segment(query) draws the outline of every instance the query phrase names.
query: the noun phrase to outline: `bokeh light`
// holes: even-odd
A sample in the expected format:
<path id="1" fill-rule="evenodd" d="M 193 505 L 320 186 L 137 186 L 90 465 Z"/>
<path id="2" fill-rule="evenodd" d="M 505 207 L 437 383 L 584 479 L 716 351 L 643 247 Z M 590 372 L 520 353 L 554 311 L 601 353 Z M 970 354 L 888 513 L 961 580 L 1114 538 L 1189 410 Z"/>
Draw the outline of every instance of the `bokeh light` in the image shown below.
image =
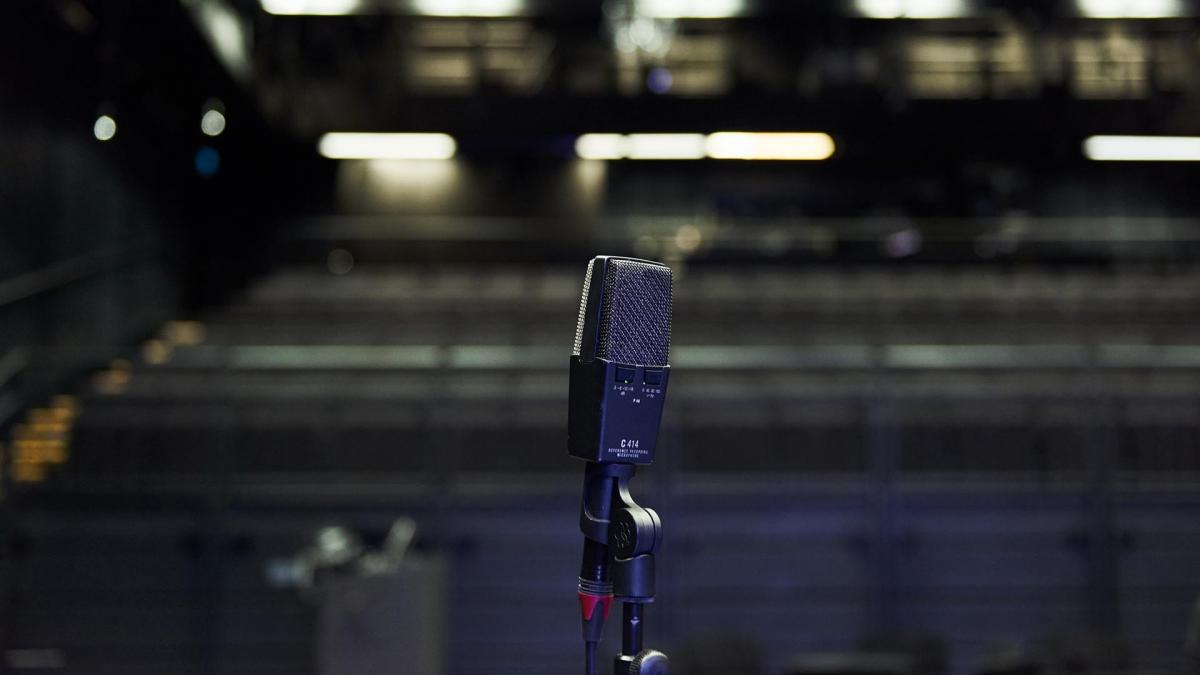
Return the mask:
<path id="1" fill-rule="evenodd" d="M 102 115 L 95 120 L 93 127 L 93 132 L 96 139 L 102 142 L 108 141 L 115 137 L 117 130 L 117 125 L 115 119 L 108 115 Z"/>
<path id="2" fill-rule="evenodd" d="M 201 129 L 204 134 L 211 137 L 216 137 L 224 132 L 226 125 L 226 119 L 223 113 L 215 109 L 209 109 L 203 115 L 201 121 Z"/>

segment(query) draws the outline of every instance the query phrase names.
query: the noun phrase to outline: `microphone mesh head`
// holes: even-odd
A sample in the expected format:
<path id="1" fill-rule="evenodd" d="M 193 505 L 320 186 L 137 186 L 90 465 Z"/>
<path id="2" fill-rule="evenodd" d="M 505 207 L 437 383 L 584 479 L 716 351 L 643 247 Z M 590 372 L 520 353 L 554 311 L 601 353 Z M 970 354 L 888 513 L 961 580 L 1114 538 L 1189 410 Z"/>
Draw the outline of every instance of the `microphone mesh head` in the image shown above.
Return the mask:
<path id="1" fill-rule="evenodd" d="M 583 341 L 587 316 L 588 295 L 591 284 L 591 280 L 595 263 L 595 259 L 589 261 L 585 276 L 578 317 L 576 334 L 573 349 L 573 355 L 580 355 Z"/>
<path id="2" fill-rule="evenodd" d="M 595 269 L 595 259 L 590 263 L 586 274 L 574 349 L 575 355 L 591 351 L 583 343 L 587 331 L 585 327 L 589 320 L 598 320 L 594 356 L 621 363 L 648 366 L 668 366 L 672 310 L 672 276 L 670 268 L 660 264 L 630 259 L 609 258 L 603 268 L 604 277 L 600 293 L 600 306 L 597 317 L 588 316 L 588 295 Z"/>

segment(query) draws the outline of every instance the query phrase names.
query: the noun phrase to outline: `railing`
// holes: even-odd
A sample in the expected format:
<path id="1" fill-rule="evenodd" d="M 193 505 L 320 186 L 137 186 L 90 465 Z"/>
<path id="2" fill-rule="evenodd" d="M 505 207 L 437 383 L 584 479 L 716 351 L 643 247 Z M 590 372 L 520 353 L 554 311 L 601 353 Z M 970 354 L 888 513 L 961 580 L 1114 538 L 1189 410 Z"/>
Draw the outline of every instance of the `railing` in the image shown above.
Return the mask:
<path id="1" fill-rule="evenodd" d="M 16 382 L 28 363 L 28 357 L 27 350 L 23 348 L 14 348 L 0 356 L 0 428 L 4 428 L 20 408 L 20 398 Z"/>
<path id="2" fill-rule="evenodd" d="M 50 265 L 0 282 L 0 308 L 32 298 L 43 293 L 63 287 L 120 267 L 138 257 L 145 251 L 144 247 L 133 245 L 124 245 L 101 249 L 54 263 Z"/>
<path id="3" fill-rule="evenodd" d="M 71 286 L 120 269 L 151 254 L 154 248 L 147 242 L 128 242 L 120 245 L 109 246 L 76 256 L 0 281 L 0 321 L 5 320 L 5 312 L 15 305 L 35 299 L 44 294 Z M 0 430 L 5 429 L 19 411 L 29 405 L 31 398 L 48 392 L 33 392 L 29 382 L 22 382 L 22 376 L 35 366 L 48 381 L 61 379 L 61 373 L 50 371 L 59 366 L 64 374 L 77 367 L 82 362 L 77 353 L 67 366 L 59 354 L 44 355 L 37 345 L 0 345 Z M 89 362 L 102 363 L 111 350 L 98 350 L 95 354 L 88 353 Z"/>

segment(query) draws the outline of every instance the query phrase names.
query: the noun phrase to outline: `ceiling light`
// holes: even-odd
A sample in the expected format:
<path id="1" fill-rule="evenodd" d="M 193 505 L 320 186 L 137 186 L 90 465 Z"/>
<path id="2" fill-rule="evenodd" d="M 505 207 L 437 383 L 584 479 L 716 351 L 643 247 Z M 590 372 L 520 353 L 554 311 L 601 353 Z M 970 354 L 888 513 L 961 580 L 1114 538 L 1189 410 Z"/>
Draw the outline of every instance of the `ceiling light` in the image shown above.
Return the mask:
<path id="1" fill-rule="evenodd" d="M 805 160 L 814 161 L 828 159 L 835 152 L 835 143 L 828 134 L 811 132 L 807 133 L 785 133 L 719 132 L 708 135 L 706 142 L 707 156 L 716 159 L 767 160 Z"/>
<path id="2" fill-rule="evenodd" d="M 700 134 L 629 134 L 627 138 L 626 156 L 631 159 L 650 160 L 687 160 L 700 159 L 705 156 L 705 137 Z"/>
<path id="3" fill-rule="evenodd" d="M 1087 138 L 1084 142 L 1083 149 L 1086 158 L 1095 161 L 1167 161 L 1185 162 L 1200 161 L 1200 137 L 1168 136 L 1112 136 L 1098 135 Z"/>
<path id="4" fill-rule="evenodd" d="M 261 6 L 267 13 L 278 15 L 323 15 L 327 16 L 352 14 L 358 12 L 362 6 L 361 0 L 260 0 Z"/>
<path id="5" fill-rule="evenodd" d="M 858 14 L 868 18 L 885 19 L 944 19 L 964 17 L 970 15 L 970 7 L 967 0 L 853 0 L 854 7 Z"/>
<path id="6" fill-rule="evenodd" d="M 802 160 L 815 161 L 827 159 L 837 150 L 834 141 L 828 134 L 817 132 L 718 132 L 708 135 L 685 133 L 635 134 L 583 134 L 577 140 L 575 146 L 576 153 L 581 159 L 602 160 L 630 159 L 641 160 L 694 160 L 704 158 L 750 160 Z"/>
<path id="7" fill-rule="evenodd" d="M 705 158 L 705 136 L 701 134 L 673 133 L 656 134 L 584 134 L 576 140 L 576 153 L 580 158 L 588 159 L 683 160 L 692 160 Z"/>
<path id="8" fill-rule="evenodd" d="M 526 9 L 524 0 L 412 0 L 412 6 L 414 13 L 433 16 L 500 17 L 522 15 Z"/>
<path id="9" fill-rule="evenodd" d="M 457 146 L 453 137 L 440 133 L 346 133 L 336 132 L 323 135 L 318 144 L 319 153 L 325 157 L 335 159 L 449 159 L 455 156 Z"/>
<path id="10" fill-rule="evenodd" d="M 115 136 L 117 129 L 115 119 L 108 115 L 102 115 L 94 121 L 93 132 L 96 139 L 103 142 L 110 140 Z"/>
<path id="11" fill-rule="evenodd" d="M 637 15 L 655 18 L 673 19 L 678 18 L 729 18 L 741 15 L 746 9 L 746 0 L 636 0 L 635 11 Z"/>
<path id="12" fill-rule="evenodd" d="M 626 137 L 621 134 L 584 134 L 577 138 L 575 145 L 576 154 L 582 159 L 601 160 L 608 160 L 621 159 L 625 157 L 627 144 Z"/>
<path id="13" fill-rule="evenodd" d="M 1185 3 L 1181 0 L 1076 0 L 1076 5 L 1079 12 L 1083 17 L 1102 19 L 1152 19 L 1181 17 L 1187 15 Z"/>
<path id="14" fill-rule="evenodd" d="M 221 112 L 215 109 L 209 109 L 203 114 L 200 125 L 202 131 L 205 135 L 214 137 L 220 135 L 225 130 L 226 124 L 226 118 Z"/>
<path id="15" fill-rule="evenodd" d="M 248 22 L 226 2 L 211 0 L 203 2 L 189 2 L 184 4 L 201 34 L 212 50 L 217 59 L 230 73 L 237 80 L 244 83 L 249 81 L 254 73 L 249 54 L 249 42 L 250 38 Z"/>

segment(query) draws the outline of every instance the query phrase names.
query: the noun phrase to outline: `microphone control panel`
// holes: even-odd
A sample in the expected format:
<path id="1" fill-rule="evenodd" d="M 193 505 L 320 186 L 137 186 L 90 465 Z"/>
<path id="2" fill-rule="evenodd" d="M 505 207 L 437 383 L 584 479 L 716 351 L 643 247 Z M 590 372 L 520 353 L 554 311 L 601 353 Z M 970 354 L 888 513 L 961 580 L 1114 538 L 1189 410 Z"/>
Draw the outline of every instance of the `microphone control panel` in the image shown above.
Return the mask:
<path id="1" fill-rule="evenodd" d="M 587 363 L 575 356 L 571 364 L 571 378 L 568 445 L 570 454 L 589 461 L 640 464 L 648 464 L 653 461 L 670 367 L 646 367 L 611 362 L 598 358 Z"/>

